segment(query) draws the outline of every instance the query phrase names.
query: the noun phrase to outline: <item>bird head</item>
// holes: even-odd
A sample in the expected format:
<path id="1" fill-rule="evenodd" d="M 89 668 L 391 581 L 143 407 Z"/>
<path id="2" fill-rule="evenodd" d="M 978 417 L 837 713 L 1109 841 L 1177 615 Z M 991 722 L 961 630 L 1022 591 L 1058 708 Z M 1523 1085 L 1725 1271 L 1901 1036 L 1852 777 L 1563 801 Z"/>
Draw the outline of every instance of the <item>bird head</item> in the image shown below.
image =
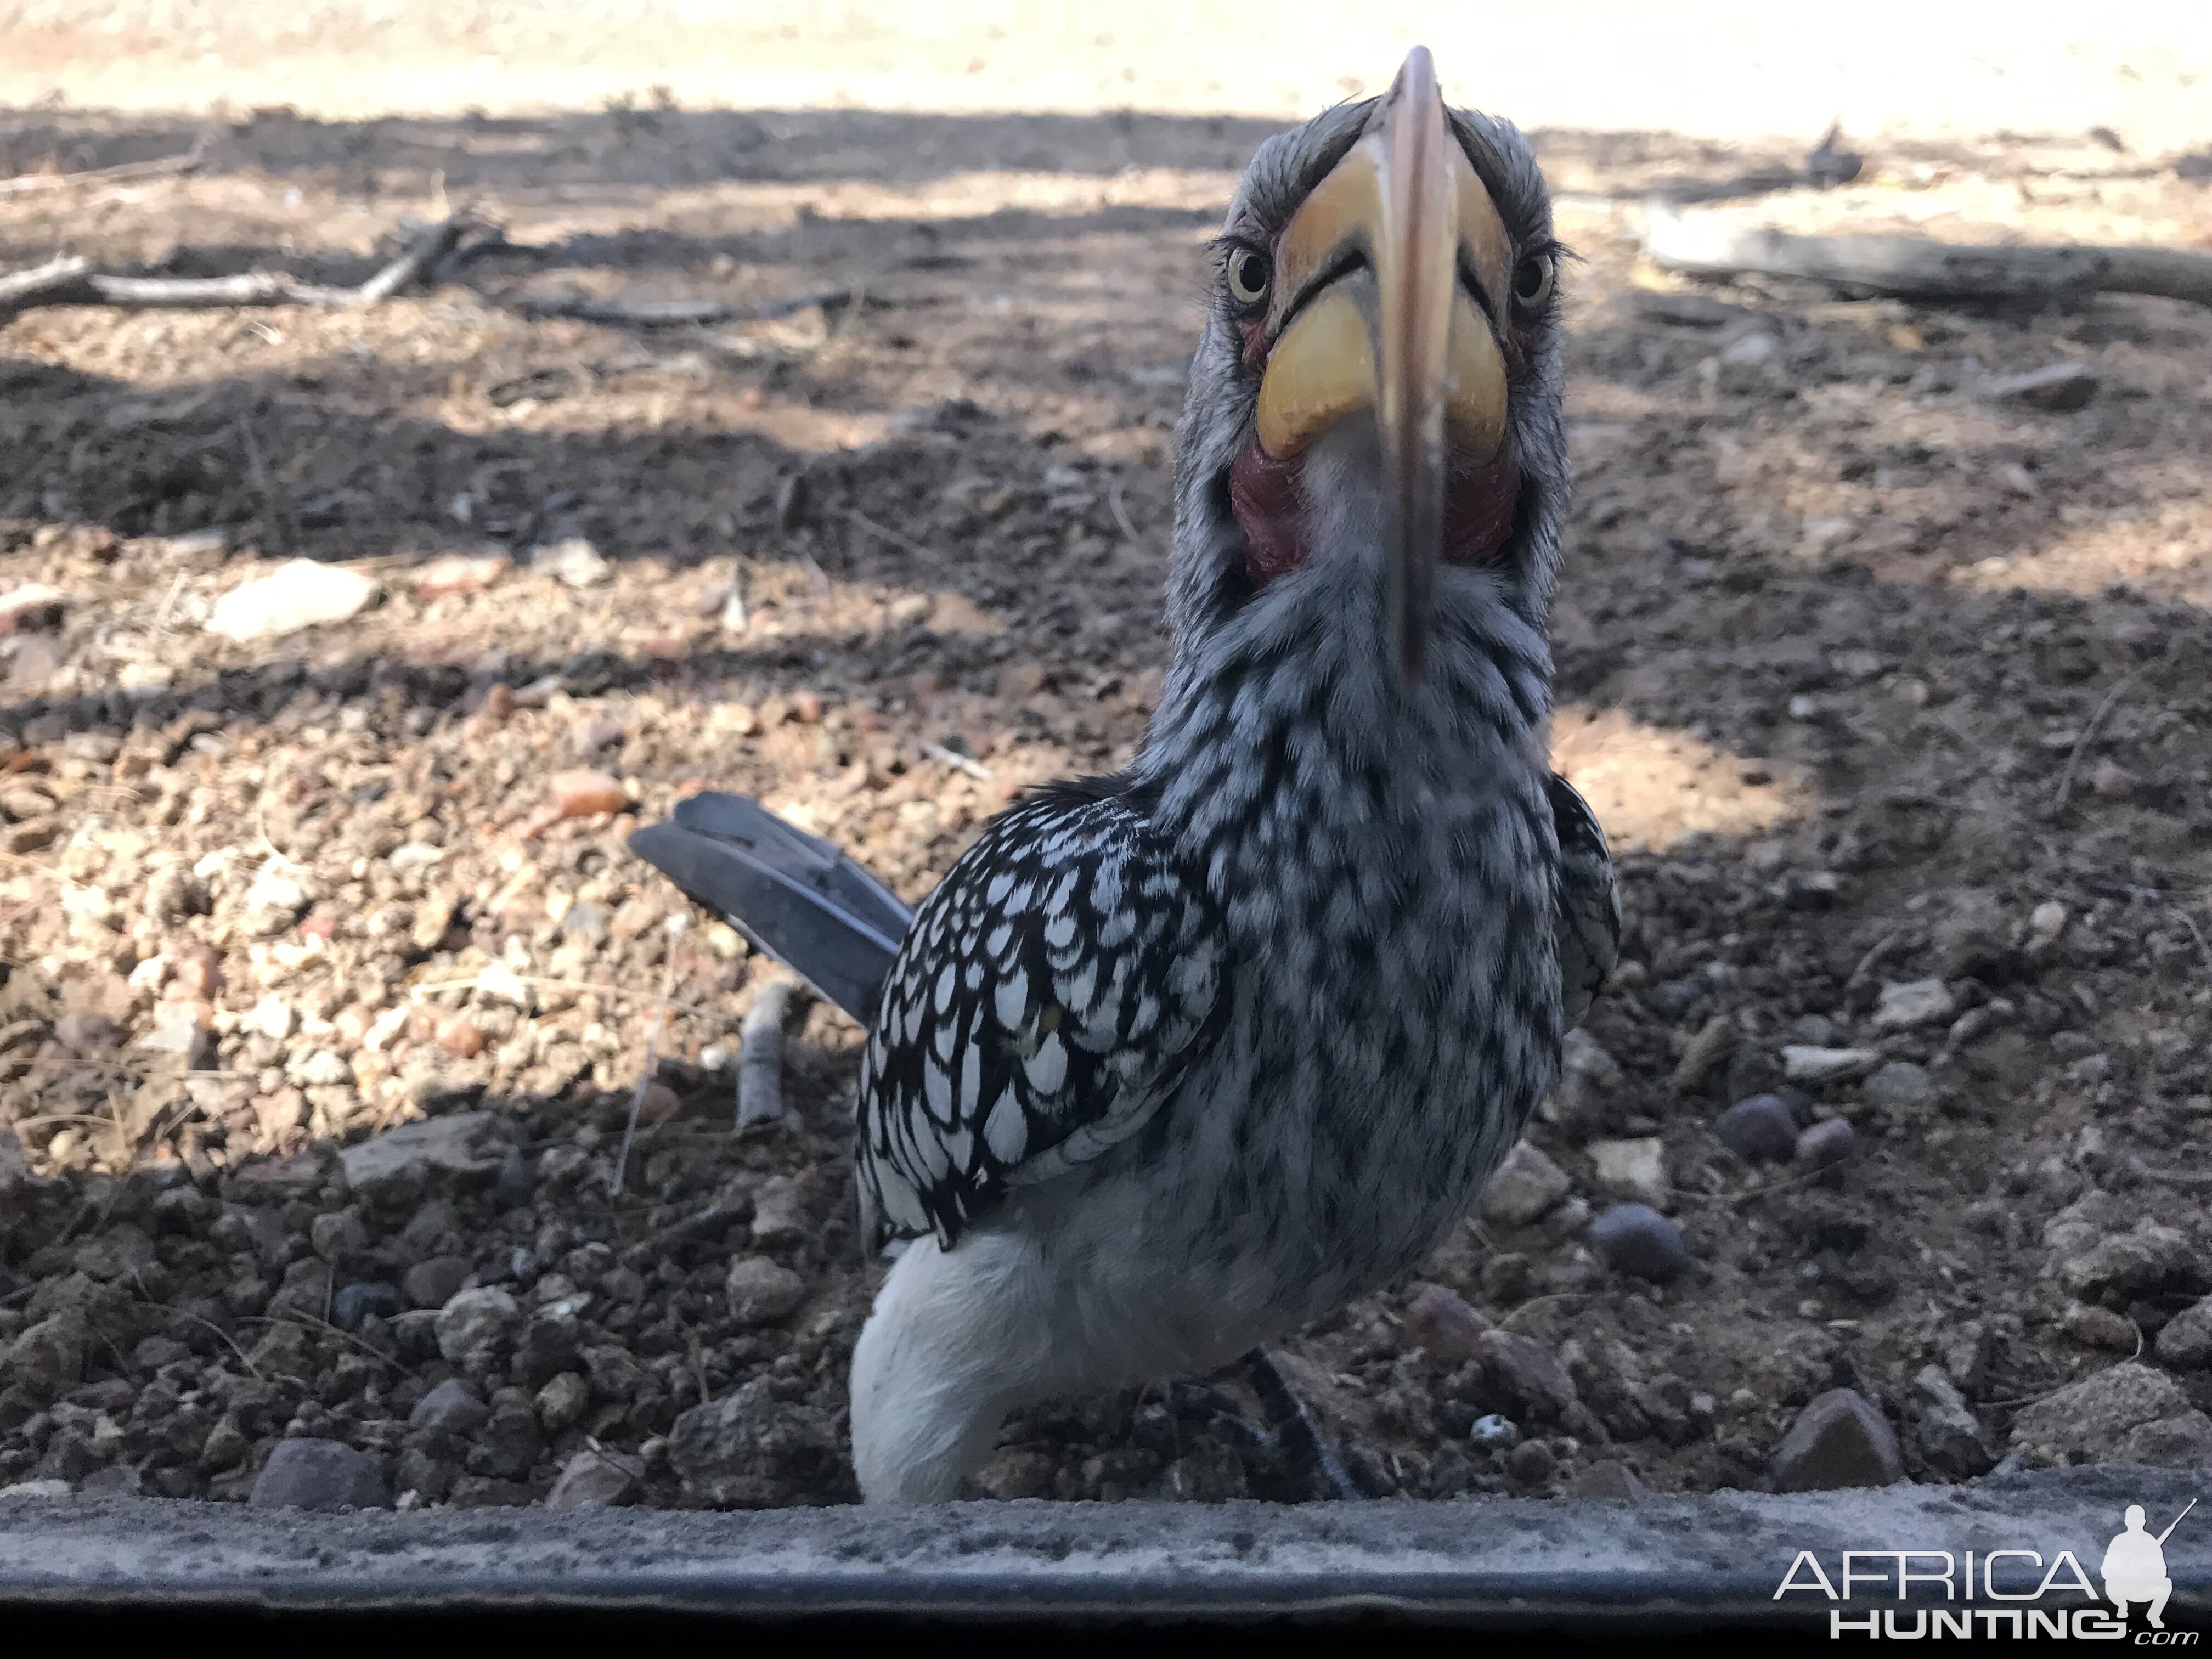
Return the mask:
<path id="1" fill-rule="evenodd" d="M 1444 106 L 1428 52 L 1416 47 L 1384 97 L 1334 108 L 1261 146 L 1237 189 L 1217 246 L 1208 313 L 1177 435 L 1176 526 L 1169 605 L 1180 662 L 1235 635 L 1254 649 L 1322 627 L 1367 630 L 1401 684 L 1414 685 L 1439 650 L 1458 654 L 1507 636 L 1540 654 L 1567 489 L 1557 278 L 1548 193 L 1526 141 L 1508 124 Z"/>

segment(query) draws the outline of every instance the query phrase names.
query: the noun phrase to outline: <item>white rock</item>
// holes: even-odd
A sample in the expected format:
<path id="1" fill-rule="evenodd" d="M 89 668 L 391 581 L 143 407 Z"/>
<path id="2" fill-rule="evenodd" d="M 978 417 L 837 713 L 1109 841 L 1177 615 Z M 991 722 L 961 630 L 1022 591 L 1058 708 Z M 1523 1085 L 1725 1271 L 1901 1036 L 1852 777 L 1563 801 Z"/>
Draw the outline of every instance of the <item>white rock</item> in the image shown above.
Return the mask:
<path id="1" fill-rule="evenodd" d="M 207 629 L 240 642 L 285 635 L 310 626 L 346 621 L 367 608 L 379 594 L 376 580 L 344 567 L 294 558 L 266 575 L 249 580 L 216 600 L 206 624 Z"/>
<path id="2" fill-rule="evenodd" d="M 1875 1029 L 1887 1030 L 1906 1030 L 1948 1022 L 1957 1012 L 1957 1000 L 1942 980 L 1933 978 L 1905 982 L 1884 984 L 1872 1019 Z"/>
<path id="3" fill-rule="evenodd" d="M 1660 1208 L 1669 1196 L 1665 1169 L 1663 1141 L 1655 1136 L 1593 1142 L 1589 1146 L 1598 1185 L 1608 1194 Z"/>
<path id="4" fill-rule="evenodd" d="M 1782 1051 L 1785 1079 L 1790 1082 L 1816 1085 L 1864 1075 L 1879 1065 L 1883 1058 L 1877 1049 L 1788 1045 Z"/>
<path id="5" fill-rule="evenodd" d="M 531 986 L 505 963 L 495 960 L 480 970 L 476 980 L 476 988 L 481 993 L 501 999 L 526 1011 L 534 1006 L 535 996 Z"/>
<path id="6" fill-rule="evenodd" d="M 288 1068 L 288 1074 L 303 1086 L 329 1086 L 354 1082 L 352 1069 L 340 1056 L 327 1049 L 317 1049 L 309 1053 L 295 1066 Z"/>
<path id="7" fill-rule="evenodd" d="M 245 896 L 244 903 L 249 910 L 297 912 L 306 906 L 307 900 L 306 890 L 301 883 L 270 866 L 258 873 Z"/>
<path id="8" fill-rule="evenodd" d="M 362 1047 L 371 1054 L 381 1052 L 408 1024 L 410 1010 L 403 1004 L 386 1010 L 378 1016 L 363 1037 Z"/>
<path id="9" fill-rule="evenodd" d="M 273 1040 L 283 1041 L 292 1034 L 295 1016 L 294 1008 L 280 996 L 263 997 L 245 1017 L 243 1026 L 246 1031 L 264 1036 Z"/>
<path id="10" fill-rule="evenodd" d="M 2063 931 L 2069 920 L 2069 914 L 2065 905 L 2051 899 L 2038 905 L 2031 915 L 2029 926 L 2033 937 L 2045 940 L 2056 939 Z"/>
<path id="11" fill-rule="evenodd" d="M 1542 1152 L 1524 1141 L 1516 1144 L 1492 1178 L 1481 1200 L 1480 1212 L 1484 1218 L 1506 1227 L 1523 1226 L 1539 1218 L 1565 1196 L 1571 1184 L 1566 1174 Z"/>
<path id="12" fill-rule="evenodd" d="M 386 862 L 394 871 L 402 873 L 424 869 L 438 863 L 445 857 L 445 849 L 421 842 L 410 842 L 398 847 L 387 855 Z"/>
<path id="13" fill-rule="evenodd" d="M 611 566 L 588 541 L 578 537 L 533 548 L 529 556 L 530 567 L 533 571 L 551 575 L 572 587 L 583 588 L 606 581 L 612 574 Z"/>

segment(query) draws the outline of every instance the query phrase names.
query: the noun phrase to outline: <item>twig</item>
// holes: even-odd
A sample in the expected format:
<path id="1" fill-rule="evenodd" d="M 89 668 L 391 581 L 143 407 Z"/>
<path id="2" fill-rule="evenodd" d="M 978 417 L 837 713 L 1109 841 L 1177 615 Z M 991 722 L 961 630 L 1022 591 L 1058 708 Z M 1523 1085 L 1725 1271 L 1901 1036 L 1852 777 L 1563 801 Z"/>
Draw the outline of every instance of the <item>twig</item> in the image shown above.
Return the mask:
<path id="1" fill-rule="evenodd" d="M 46 302 L 46 295 L 73 290 L 80 287 L 91 271 L 90 261 L 79 256 L 63 256 L 39 266 L 0 276 L 0 320 L 31 305 Z"/>
<path id="2" fill-rule="evenodd" d="M 520 301 L 520 310 L 534 318 L 565 318 L 605 325 L 644 327 L 672 327 L 774 320 L 816 307 L 828 307 L 853 302 L 854 290 L 842 288 L 750 305 L 695 299 L 640 301 L 599 300 L 575 295 L 527 296 Z"/>
<path id="3" fill-rule="evenodd" d="M 1898 927 L 1887 933 L 1863 955 L 1845 981 L 1844 991 L 1847 995 L 1869 979 L 1874 970 L 1884 962 L 1909 935 L 1909 927 Z"/>
<path id="4" fill-rule="evenodd" d="M 1110 483 L 1109 491 L 1109 506 L 1113 517 L 1127 540 L 1133 544 L 1141 544 L 1143 539 L 1128 514 L 1125 503 L 1122 481 L 1117 477 Z"/>
<path id="5" fill-rule="evenodd" d="M 1905 236 L 1806 236 L 1732 222 L 1721 215 L 1678 213 L 1660 201 L 1647 209 L 1646 250 L 1662 269 L 1707 278 L 1750 275 L 1808 279 L 1850 291 L 1877 293 L 1917 300 L 2045 300 L 2112 292 L 2154 295 L 2212 307 L 2212 256 L 2153 247 L 1950 244 Z"/>
<path id="6" fill-rule="evenodd" d="M 876 522 L 856 508 L 848 507 L 842 509 L 845 516 L 861 528 L 886 543 L 931 562 L 940 562 L 940 556 L 933 550 Z"/>
<path id="7" fill-rule="evenodd" d="M 740 1061 L 738 1079 L 736 1122 L 738 1126 L 780 1119 L 785 1111 L 780 1086 L 783 1036 L 782 1022 L 797 983 L 788 977 L 777 975 L 759 988 L 742 1023 Z"/>
<path id="8" fill-rule="evenodd" d="M 989 769 L 971 757 L 961 754 L 940 744 L 926 738 L 920 740 L 918 746 L 924 755 L 980 781 L 990 781 L 994 775 Z"/>
<path id="9" fill-rule="evenodd" d="M 198 169 L 205 158 L 210 135 L 204 131 L 187 152 L 149 161 L 123 163 L 66 173 L 31 173 L 0 179 L 0 198 L 31 194 L 87 182 L 114 182 L 141 179 L 187 174 Z"/>
<path id="10" fill-rule="evenodd" d="M 134 277 L 95 273 L 83 258 L 64 258 L 0 277 L 0 322 L 23 309 L 42 305 L 100 305 L 129 309 L 191 309 L 293 305 L 343 309 L 380 302 L 418 281 L 428 269 L 444 257 L 477 222 L 462 214 L 419 231 L 401 254 L 356 287 L 345 288 L 305 283 L 286 273 L 255 271 L 211 278 Z"/>
<path id="11" fill-rule="evenodd" d="M 232 1337 L 219 1326 L 204 1317 L 165 1304 L 147 1300 L 141 1304 L 156 1310 L 163 1314 L 201 1326 L 212 1332 L 228 1346 L 246 1368 L 257 1378 L 266 1381 L 264 1375 Z"/>
<path id="12" fill-rule="evenodd" d="M 681 915 L 670 917 L 666 926 L 672 939 L 665 960 L 661 992 L 647 1036 L 639 1084 L 634 1091 L 610 1189 L 610 1198 L 619 1199 L 624 1188 L 628 1159 L 635 1135 L 645 1092 L 654 1079 L 657 1060 L 657 1047 L 665 1019 L 675 972 L 676 942 L 688 927 L 688 918 Z"/>
<path id="13" fill-rule="evenodd" d="M 2097 733 L 2121 696 L 2145 671 L 2140 666 L 2126 674 L 2111 688 L 2078 736 L 2062 775 L 2053 809 L 2054 817 L 2065 810 L 2081 762 Z"/>

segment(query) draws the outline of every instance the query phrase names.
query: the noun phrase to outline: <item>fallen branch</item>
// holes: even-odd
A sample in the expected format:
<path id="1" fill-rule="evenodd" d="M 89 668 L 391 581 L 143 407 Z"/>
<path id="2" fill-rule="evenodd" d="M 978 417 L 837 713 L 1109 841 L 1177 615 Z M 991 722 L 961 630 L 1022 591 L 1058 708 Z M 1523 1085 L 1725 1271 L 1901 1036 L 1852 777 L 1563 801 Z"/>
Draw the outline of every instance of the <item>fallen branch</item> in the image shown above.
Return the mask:
<path id="1" fill-rule="evenodd" d="M 737 1122 L 738 1126 L 781 1118 L 785 1110 L 780 1085 L 783 1037 L 782 1023 L 797 984 L 787 976 L 769 979 L 757 994 L 741 1026 L 741 1055 L 738 1084 Z"/>
<path id="2" fill-rule="evenodd" d="M 0 322 L 35 306 L 98 305 L 131 309 L 247 307 L 288 305 L 344 308 L 380 302 L 419 281 L 425 272 L 452 251 L 476 222 L 466 216 L 459 216 L 419 230 L 401 254 L 357 287 L 343 288 L 305 283 L 286 274 L 258 271 L 212 278 L 131 277 L 96 273 L 82 258 L 64 258 L 27 270 L 0 276 Z"/>
<path id="3" fill-rule="evenodd" d="M 0 179 L 0 199 L 88 182 L 115 182 L 155 177 L 184 175 L 197 170 L 204 160 L 210 136 L 204 131 L 188 151 L 171 156 L 66 173 L 31 173 Z"/>
<path id="4" fill-rule="evenodd" d="M 2161 248 L 1947 244 L 1917 237 L 1863 235 L 1815 237 L 1736 223 L 1720 215 L 1680 215 L 1660 202 L 1647 210 L 1646 250 L 1653 262 L 1664 270 L 1701 277 L 1726 278 L 1748 275 L 1807 279 L 1850 291 L 1927 301 L 1961 299 L 2039 301 L 2104 293 L 2142 293 L 2212 307 L 2212 256 Z"/>
<path id="5" fill-rule="evenodd" d="M 519 308 L 533 318 L 562 318 L 620 326 L 669 327 L 775 320 L 818 306 L 826 308 L 851 304 L 854 290 L 842 288 L 751 305 L 693 299 L 632 301 L 594 299 L 581 295 L 525 296 Z"/>

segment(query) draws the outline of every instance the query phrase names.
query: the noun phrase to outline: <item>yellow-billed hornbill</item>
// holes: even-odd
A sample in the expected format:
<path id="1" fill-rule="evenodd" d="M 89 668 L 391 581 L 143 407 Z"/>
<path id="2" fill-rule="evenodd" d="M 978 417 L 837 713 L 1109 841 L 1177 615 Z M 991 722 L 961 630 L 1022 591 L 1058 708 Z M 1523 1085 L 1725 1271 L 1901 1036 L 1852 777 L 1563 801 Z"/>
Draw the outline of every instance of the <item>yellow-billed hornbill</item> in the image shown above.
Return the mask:
<path id="1" fill-rule="evenodd" d="M 1605 842 L 1583 803 L 1548 767 L 1548 611 L 1567 491 L 1557 273 L 1547 191 L 1524 140 L 1509 125 L 1443 106 L 1427 52 L 1416 49 L 1384 98 L 1336 108 L 1261 146 L 1231 204 L 1178 440 L 1170 612 L 1176 651 L 1158 712 L 1127 773 L 1049 787 L 996 817 L 915 914 L 836 852 L 737 796 L 700 796 L 633 845 L 871 1026 L 860 1091 L 858 1165 L 866 1224 L 877 1242 L 905 1238 L 853 1356 L 852 1431 L 859 1485 L 872 1502 L 944 1500 L 988 1455 L 1005 1413 L 1024 1402 L 1216 1367 L 1414 1267 L 1467 1212 L 1557 1073 L 1561 1038 L 1611 966 L 1619 920 Z"/>

